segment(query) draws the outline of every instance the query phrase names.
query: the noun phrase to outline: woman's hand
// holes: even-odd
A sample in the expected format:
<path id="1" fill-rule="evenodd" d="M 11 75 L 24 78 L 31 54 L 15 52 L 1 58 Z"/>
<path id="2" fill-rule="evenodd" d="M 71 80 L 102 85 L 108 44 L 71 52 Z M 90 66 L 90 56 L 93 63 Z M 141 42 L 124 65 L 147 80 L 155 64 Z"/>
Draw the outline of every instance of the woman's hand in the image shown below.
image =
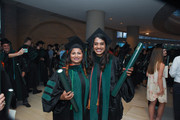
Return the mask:
<path id="1" fill-rule="evenodd" d="M 160 91 L 156 94 L 159 96 L 163 96 L 164 94 L 164 89 L 160 89 Z"/>
<path id="2" fill-rule="evenodd" d="M 25 72 L 23 71 L 21 75 L 23 77 L 25 77 Z"/>
<path id="3" fill-rule="evenodd" d="M 73 98 L 74 94 L 74 93 L 70 91 L 68 92 L 64 91 L 62 95 L 60 96 L 60 100 L 71 100 Z"/>
<path id="4" fill-rule="evenodd" d="M 5 104 L 5 99 L 4 94 L 0 94 L 0 111 L 4 108 Z"/>
<path id="5" fill-rule="evenodd" d="M 129 71 L 126 71 L 127 75 L 127 76 L 131 76 L 132 73 L 134 69 L 133 67 L 132 67 L 127 70 Z M 126 69 L 127 68 L 123 68 L 123 71 L 125 71 Z"/>

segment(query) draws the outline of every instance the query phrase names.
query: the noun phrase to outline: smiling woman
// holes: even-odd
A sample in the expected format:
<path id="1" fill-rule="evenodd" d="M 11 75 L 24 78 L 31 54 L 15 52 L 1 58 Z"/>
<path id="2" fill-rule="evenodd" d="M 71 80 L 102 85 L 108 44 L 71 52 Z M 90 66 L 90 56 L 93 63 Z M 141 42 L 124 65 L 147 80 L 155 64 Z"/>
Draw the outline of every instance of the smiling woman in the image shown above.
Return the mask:
<path id="1" fill-rule="evenodd" d="M 104 39 L 103 41 L 100 37 L 96 37 L 98 38 L 95 38 L 93 47 L 94 51 L 97 55 L 97 56 L 101 57 L 102 56 L 104 52 L 106 47 L 105 43 Z"/>
<path id="2" fill-rule="evenodd" d="M 127 78 L 122 86 L 120 91 L 117 96 L 113 97 L 112 98 L 111 92 L 117 82 L 118 79 L 122 72 L 122 68 L 123 64 L 121 63 L 119 59 L 109 53 L 108 49 L 108 45 L 110 44 L 112 40 L 108 37 L 106 33 L 104 32 L 99 28 L 88 38 L 89 46 L 88 57 L 88 70 L 90 78 L 90 84 L 89 95 L 88 104 L 87 108 L 89 109 L 90 119 L 91 120 L 118 120 L 122 119 L 123 111 L 123 106 L 121 100 L 122 97 L 126 102 L 130 102 L 134 95 L 134 91 L 131 78 L 130 76 L 131 72 L 126 74 L 129 74 Z"/>
<path id="3" fill-rule="evenodd" d="M 80 65 L 81 62 L 83 58 L 83 54 L 80 48 L 73 48 L 70 54 L 71 63 L 75 65 Z"/>
<path id="4" fill-rule="evenodd" d="M 83 120 L 83 119 L 87 120 L 88 118 L 85 111 L 86 110 L 88 94 L 89 87 L 89 83 L 87 78 L 86 75 L 85 63 L 83 59 L 84 48 L 85 44 L 76 36 L 74 36 L 69 43 L 64 46 L 68 49 L 67 54 L 67 55 L 65 67 L 61 67 L 63 68 L 62 74 L 61 75 L 57 72 L 55 72 L 48 82 L 46 88 L 45 86 L 45 91 L 42 96 L 43 109 L 46 113 L 52 111 L 53 113 L 53 120 L 59 120 L 60 117 L 61 119 L 62 120 Z M 71 91 L 67 91 L 63 88 L 67 88 L 68 87 L 71 88 Z M 64 74 L 66 79 L 64 79 L 60 76 Z M 64 82 L 65 80 L 68 84 L 69 82 L 69 86 L 62 83 L 66 83 Z M 77 107 L 74 108 L 75 104 L 73 103 L 77 103 Z M 73 98 L 75 102 L 71 102 Z"/>

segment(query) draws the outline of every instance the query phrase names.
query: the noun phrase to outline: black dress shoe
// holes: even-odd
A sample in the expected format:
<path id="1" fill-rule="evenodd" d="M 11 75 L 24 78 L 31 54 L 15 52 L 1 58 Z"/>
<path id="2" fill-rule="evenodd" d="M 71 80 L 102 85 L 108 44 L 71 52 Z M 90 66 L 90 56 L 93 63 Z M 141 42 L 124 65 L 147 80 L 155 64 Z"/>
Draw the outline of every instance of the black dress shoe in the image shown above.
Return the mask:
<path id="1" fill-rule="evenodd" d="M 32 90 L 28 90 L 29 93 L 33 91 Z"/>
<path id="2" fill-rule="evenodd" d="M 31 105 L 27 102 L 22 104 L 27 107 L 31 107 Z"/>
<path id="3" fill-rule="evenodd" d="M 12 104 L 11 107 L 12 109 L 16 109 L 17 108 L 16 104 Z"/>
<path id="4" fill-rule="evenodd" d="M 33 94 L 37 94 L 42 92 L 42 90 L 33 90 Z"/>

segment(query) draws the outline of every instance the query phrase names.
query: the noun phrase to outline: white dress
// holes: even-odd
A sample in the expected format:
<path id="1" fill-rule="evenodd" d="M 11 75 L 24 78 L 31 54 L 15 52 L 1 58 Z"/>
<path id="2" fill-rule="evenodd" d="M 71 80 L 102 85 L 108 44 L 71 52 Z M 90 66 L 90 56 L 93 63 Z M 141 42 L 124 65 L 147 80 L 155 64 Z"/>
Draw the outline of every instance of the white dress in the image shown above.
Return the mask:
<path id="1" fill-rule="evenodd" d="M 160 90 L 158 84 L 158 72 L 156 68 L 156 72 L 155 70 L 154 74 L 148 74 L 147 90 L 147 99 L 150 101 L 156 101 L 154 100 L 158 99 L 160 103 L 167 103 L 167 92 L 166 83 L 164 75 L 163 76 L 162 78 L 163 82 L 164 94 L 162 96 L 158 96 L 157 94 Z"/>

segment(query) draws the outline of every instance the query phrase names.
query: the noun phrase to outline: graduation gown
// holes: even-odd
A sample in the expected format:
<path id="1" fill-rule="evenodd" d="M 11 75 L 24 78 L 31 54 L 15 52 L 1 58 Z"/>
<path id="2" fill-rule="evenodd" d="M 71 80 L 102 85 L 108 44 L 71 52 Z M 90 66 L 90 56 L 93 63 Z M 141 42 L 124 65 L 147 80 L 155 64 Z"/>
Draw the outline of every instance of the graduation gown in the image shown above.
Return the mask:
<path id="1" fill-rule="evenodd" d="M 45 86 L 48 80 L 48 71 L 49 57 L 47 51 L 45 49 L 41 48 L 40 50 L 37 50 L 39 55 L 40 61 L 39 59 L 38 68 L 38 76 L 39 80 L 37 81 L 42 82 L 43 82 Z M 41 60 L 42 57 L 44 60 Z"/>
<path id="2" fill-rule="evenodd" d="M 7 101 L 7 97 L 8 89 L 12 88 L 9 77 L 7 73 L 3 67 L 4 66 L 0 63 L 0 87 L 1 91 L 0 94 L 3 93 L 4 93 L 4 94 Z M 0 120 L 10 120 L 8 117 L 7 112 L 7 108 L 5 107 L 7 107 L 6 105 L 2 111 L 0 111 Z M 1 60 L 0 58 L 0 62 L 1 62 L 3 62 Z"/>
<path id="3" fill-rule="evenodd" d="M 3 57 L 2 61 L 4 62 L 4 68 L 8 75 L 10 79 L 10 83 L 11 83 L 13 90 L 14 88 L 15 95 L 18 101 L 19 100 L 23 100 L 28 97 L 28 94 L 26 88 L 26 84 L 23 80 L 23 79 L 21 75 L 22 71 L 26 71 L 23 69 L 25 69 L 25 65 L 24 60 L 23 62 L 20 56 L 19 57 L 9 58 L 7 53 L 2 52 L 1 54 Z M 15 104 L 15 100 L 14 100 L 14 104 Z M 12 98 L 14 99 L 15 99 L 16 98 Z M 12 51 L 11 53 L 13 53 Z"/>
<path id="4" fill-rule="evenodd" d="M 55 72 L 47 83 L 47 85 L 45 88 L 42 98 L 43 111 L 45 112 L 49 112 L 52 111 L 53 113 L 53 120 L 60 120 L 58 119 L 65 120 L 86 120 L 86 118 L 83 118 L 88 116 L 84 116 L 86 108 L 88 96 L 89 86 L 89 82 L 85 75 L 81 66 L 82 65 L 77 65 L 79 66 L 70 66 L 68 71 L 69 73 L 69 77 L 68 75 L 67 79 L 70 84 L 71 88 L 74 93 L 74 98 L 78 106 L 79 110 L 79 112 L 75 112 L 72 108 L 70 101 L 64 100 L 60 100 L 60 97 L 64 90 L 65 90 L 62 84 L 59 76 L 57 72 Z"/>
<path id="5" fill-rule="evenodd" d="M 99 64 L 101 59 L 100 57 L 95 57 L 94 69 L 92 75 L 92 81 L 90 81 L 91 90 L 90 109 L 90 120 L 119 120 L 122 118 L 123 112 L 123 107 L 121 99 L 123 98 L 126 102 L 130 102 L 134 96 L 134 89 L 132 81 L 130 77 L 127 78 L 123 84 L 119 92 L 116 97 L 111 96 L 111 93 L 116 84 L 119 79 L 120 75 L 122 72 L 122 65 L 117 58 L 111 55 L 110 56 L 110 60 L 108 64 L 106 64 L 106 66 L 104 70 L 104 72 L 102 72 L 102 76 L 100 77 L 100 73 L 101 73 Z M 99 81 L 101 77 L 102 81 L 100 89 L 99 106 L 99 109 L 97 106 L 98 93 L 99 85 Z"/>
<path id="6" fill-rule="evenodd" d="M 35 90 L 39 82 L 38 81 L 38 65 L 37 65 L 39 61 L 39 55 L 36 49 L 27 45 L 23 45 L 20 49 L 22 48 L 26 48 L 28 49 L 28 53 L 24 53 L 22 56 L 22 60 L 25 61 L 26 65 L 25 73 L 26 72 L 25 78 L 27 82 L 27 87 L 29 88 L 27 89 L 32 88 Z"/>

